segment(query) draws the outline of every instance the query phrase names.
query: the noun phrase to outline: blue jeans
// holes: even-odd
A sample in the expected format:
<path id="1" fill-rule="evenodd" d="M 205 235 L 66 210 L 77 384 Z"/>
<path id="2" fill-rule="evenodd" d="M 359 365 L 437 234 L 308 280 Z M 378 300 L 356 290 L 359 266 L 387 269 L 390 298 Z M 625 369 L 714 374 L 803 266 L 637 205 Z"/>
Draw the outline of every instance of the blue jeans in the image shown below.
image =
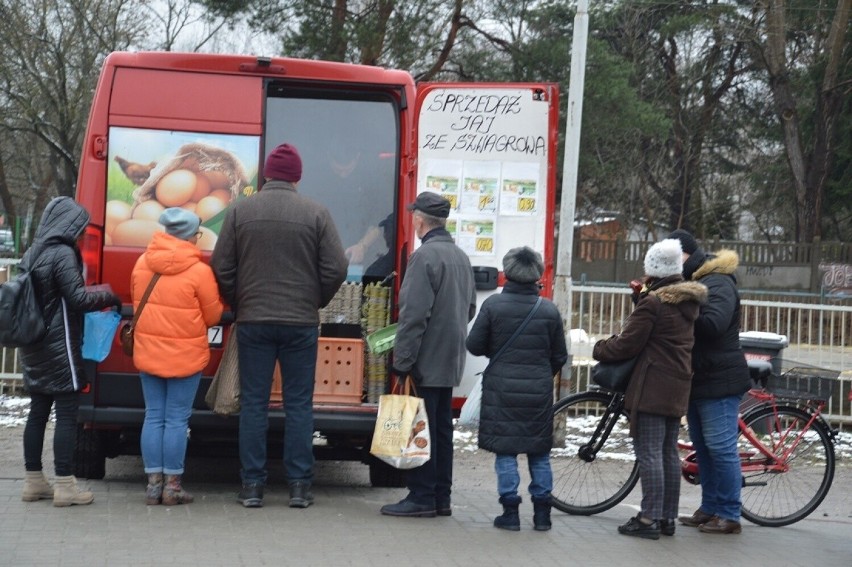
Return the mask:
<path id="1" fill-rule="evenodd" d="M 241 323 L 237 326 L 240 378 L 239 451 L 242 469 L 241 477 L 244 484 L 265 484 L 267 477 L 267 454 L 268 412 L 272 379 L 276 360 L 280 363 L 285 416 L 284 446 L 283 461 L 289 484 L 312 481 L 314 460 L 313 449 L 313 400 L 318 339 L 318 327 L 254 323 Z"/>
<path id="2" fill-rule="evenodd" d="M 531 480 L 528 489 L 533 500 L 543 500 L 549 498 L 552 490 L 553 479 L 549 456 L 549 452 L 536 454 L 527 454 L 527 459 Z M 497 454 L 495 460 L 495 471 L 497 475 L 498 491 L 500 497 L 508 497 L 517 496 L 520 482 L 520 476 L 518 470 L 517 455 L 511 454 Z"/>
<path id="3" fill-rule="evenodd" d="M 701 510 L 727 520 L 736 521 L 740 520 L 742 473 L 737 447 L 738 429 L 738 413 L 741 396 L 736 395 L 722 398 L 704 399 L 690 401 L 687 416 L 690 437 L 695 449 L 700 473 L 700 482 L 702 489 Z"/>
<path id="4" fill-rule="evenodd" d="M 417 386 L 417 393 L 423 400 L 428 417 L 431 442 L 431 459 L 421 466 L 407 471 L 406 482 L 409 493 L 407 498 L 416 503 L 426 505 L 444 505 L 450 501 L 452 484 L 453 454 L 452 387 L 427 387 Z"/>
<path id="5" fill-rule="evenodd" d="M 145 405 L 145 415 L 140 442 L 145 473 L 161 473 L 173 475 L 183 475 L 188 437 L 188 425 L 193 403 L 201 378 L 200 372 L 185 378 L 161 378 L 141 371 L 140 375 Z"/>

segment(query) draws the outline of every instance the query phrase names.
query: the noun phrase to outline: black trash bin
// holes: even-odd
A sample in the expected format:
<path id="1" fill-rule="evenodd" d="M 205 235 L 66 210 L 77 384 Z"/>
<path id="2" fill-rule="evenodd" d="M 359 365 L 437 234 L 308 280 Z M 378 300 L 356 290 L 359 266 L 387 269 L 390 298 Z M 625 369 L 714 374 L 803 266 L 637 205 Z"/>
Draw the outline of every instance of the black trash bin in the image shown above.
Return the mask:
<path id="1" fill-rule="evenodd" d="M 783 359 L 781 351 L 787 347 L 789 343 L 786 335 L 782 335 L 766 332 L 750 331 L 748 332 L 743 332 L 739 334 L 740 343 L 746 359 L 754 359 L 767 361 L 771 363 L 773 373 L 778 376 L 782 371 L 782 363 Z"/>

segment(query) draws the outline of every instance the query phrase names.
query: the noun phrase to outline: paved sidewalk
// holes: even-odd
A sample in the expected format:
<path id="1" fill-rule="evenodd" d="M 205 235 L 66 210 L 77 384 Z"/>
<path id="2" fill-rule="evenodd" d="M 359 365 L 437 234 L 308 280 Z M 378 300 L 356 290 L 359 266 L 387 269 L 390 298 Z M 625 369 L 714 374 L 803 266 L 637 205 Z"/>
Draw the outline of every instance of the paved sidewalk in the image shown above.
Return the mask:
<path id="1" fill-rule="evenodd" d="M 0 475 L 0 565 L 19 566 L 235 566 L 278 565 L 323 566 L 362 565 L 485 566 L 644 565 L 685 567 L 710 565 L 835 566 L 852 564 L 852 511 L 849 507 L 849 471 L 839 476 L 829 495 L 843 499 L 797 524 L 783 528 L 762 528 L 745 522 L 743 535 L 711 536 L 679 526 L 676 535 L 652 542 L 618 535 L 615 528 L 636 511 L 627 504 L 593 517 L 573 517 L 554 511 L 551 532 L 534 532 L 531 525 L 532 507 L 527 497 L 522 505 L 523 531 L 516 533 L 497 530 L 490 525 L 498 510 L 489 460 L 460 457 L 456 471 L 459 481 L 453 497 L 453 516 L 430 519 L 389 518 L 378 514 L 381 505 L 404 497 L 404 489 L 373 489 L 360 476 L 356 482 L 342 484 L 334 475 L 335 470 L 356 466 L 354 475 L 366 474 L 362 464 L 319 462 L 315 489 L 316 505 L 304 510 L 287 508 L 287 487 L 280 482 L 268 488 L 263 509 L 245 509 L 235 502 L 236 483 L 195 480 L 186 486 L 197 496 L 194 504 L 174 507 L 144 506 L 142 477 L 132 481 L 120 474 L 88 483 L 97 496 L 94 505 L 57 509 L 48 501 L 25 503 L 19 499 L 24 475 L 11 474 L 6 465 Z M 684 485 L 682 512 L 691 512 L 698 496 L 697 488 Z M 187 465 L 213 477 L 219 464 L 215 459 Z M 627 500 L 635 506 L 639 493 L 638 488 Z M 233 465 L 222 462 L 229 474 Z"/>

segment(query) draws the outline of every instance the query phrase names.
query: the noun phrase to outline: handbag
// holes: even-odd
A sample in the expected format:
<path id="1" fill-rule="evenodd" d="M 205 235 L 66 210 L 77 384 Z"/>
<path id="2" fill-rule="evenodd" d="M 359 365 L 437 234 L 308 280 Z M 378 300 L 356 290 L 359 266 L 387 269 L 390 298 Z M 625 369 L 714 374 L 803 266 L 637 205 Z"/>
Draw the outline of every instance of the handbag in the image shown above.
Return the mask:
<path id="1" fill-rule="evenodd" d="M 212 411 L 218 415 L 228 416 L 240 413 L 240 383 L 237 334 L 236 329 L 236 324 L 232 324 L 222 358 L 205 397 L 205 402 Z"/>
<path id="2" fill-rule="evenodd" d="M 378 411 L 370 452 L 374 456 L 397 469 L 406 470 L 421 466 L 431 458 L 431 439 L 427 414 L 424 399 L 411 395 L 412 381 L 410 376 L 405 379 L 402 394 L 386 394 L 380 396 Z"/>
<path id="3" fill-rule="evenodd" d="M 625 392 L 627 388 L 631 374 L 636 363 L 637 356 L 629 359 L 609 362 L 598 362 L 592 369 L 591 374 L 591 378 L 594 383 L 607 390 L 618 392 Z"/>
<path id="4" fill-rule="evenodd" d="M 130 323 L 124 324 L 120 330 L 119 334 L 121 346 L 125 355 L 132 357 L 134 349 L 134 336 L 135 326 L 154 286 L 161 274 L 156 273 L 152 278 L 140 301 L 139 305 Z"/>
<path id="5" fill-rule="evenodd" d="M 487 366 L 478 376 L 477 381 L 465 401 L 461 409 L 458 421 L 458 425 L 478 425 L 480 418 L 482 387 L 482 380 L 483 376 L 498 358 L 504 353 L 507 348 L 520 334 L 527 325 L 541 304 L 542 298 L 539 296 L 536 302 L 524 320 L 509 339 L 505 342 L 494 356 L 492 356 Z"/>
<path id="6" fill-rule="evenodd" d="M 84 322 L 82 348 L 82 358 L 101 363 L 109 354 L 115 334 L 121 319 L 120 315 L 116 310 L 88 312 L 84 314 Z"/>

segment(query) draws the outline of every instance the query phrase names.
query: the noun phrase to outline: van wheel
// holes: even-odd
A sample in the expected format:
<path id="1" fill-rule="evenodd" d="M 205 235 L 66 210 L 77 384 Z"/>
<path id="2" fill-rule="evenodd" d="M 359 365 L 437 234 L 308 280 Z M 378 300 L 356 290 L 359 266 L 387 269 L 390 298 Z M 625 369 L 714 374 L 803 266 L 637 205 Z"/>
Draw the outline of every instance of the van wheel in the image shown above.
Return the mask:
<path id="1" fill-rule="evenodd" d="M 92 479 L 99 480 L 104 478 L 105 474 L 105 463 L 106 459 L 104 443 L 102 432 L 94 429 L 85 429 L 82 425 L 78 425 L 78 429 L 75 450 L 75 476 L 86 479 Z"/>
<path id="2" fill-rule="evenodd" d="M 405 472 L 395 468 L 380 460 L 370 455 L 368 464 L 371 486 L 378 488 L 394 488 L 405 487 Z"/>

